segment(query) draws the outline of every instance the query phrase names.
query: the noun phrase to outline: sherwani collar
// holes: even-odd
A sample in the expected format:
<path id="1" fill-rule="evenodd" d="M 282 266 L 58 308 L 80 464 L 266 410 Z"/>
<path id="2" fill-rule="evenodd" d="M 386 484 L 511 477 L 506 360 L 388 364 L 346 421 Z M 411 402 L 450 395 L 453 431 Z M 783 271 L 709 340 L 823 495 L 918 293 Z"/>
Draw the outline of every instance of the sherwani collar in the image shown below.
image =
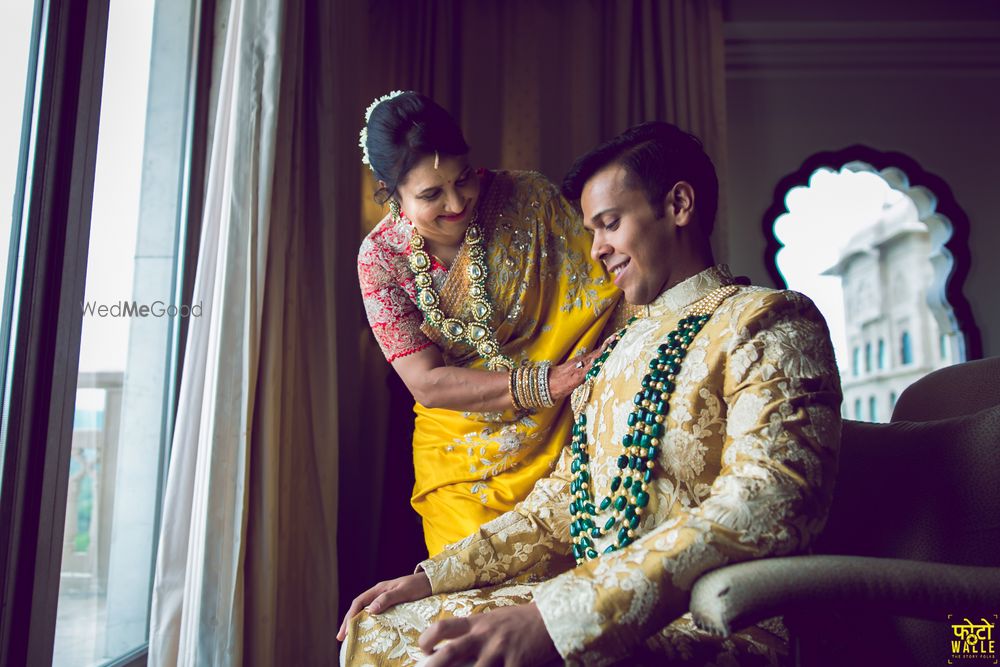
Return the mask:
<path id="1" fill-rule="evenodd" d="M 667 289 L 646 307 L 646 317 L 660 317 L 669 314 L 674 314 L 687 307 L 704 297 L 715 288 L 736 282 L 726 264 L 719 264 L 702 271 Z"/>

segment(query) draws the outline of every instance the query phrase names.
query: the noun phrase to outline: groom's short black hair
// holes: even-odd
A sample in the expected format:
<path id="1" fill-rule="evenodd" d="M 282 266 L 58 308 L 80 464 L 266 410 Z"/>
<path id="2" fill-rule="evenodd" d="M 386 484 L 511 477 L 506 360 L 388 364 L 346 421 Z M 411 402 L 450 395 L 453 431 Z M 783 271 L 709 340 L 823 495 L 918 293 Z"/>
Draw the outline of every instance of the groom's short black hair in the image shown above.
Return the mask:
<path id="1" fill-rule="evenodd" d="M 706 238 L 712 231 L 718 205 L 718 180 L 714 166 L 697 137 L 667 122 L 651 121 L 633 127 L 576 160 L 564 179 L 562 186 L 563 196 L 578 206 L 586 182 L 602 169 L 613 164 L 621 164 L 626 170 L 628 187 L 637 187 L 643 190 L 657 216 L 664 216 L 663 204 L 666 194 L 679 181 L 687 181 L 695 191 L 695 213 Z"/>

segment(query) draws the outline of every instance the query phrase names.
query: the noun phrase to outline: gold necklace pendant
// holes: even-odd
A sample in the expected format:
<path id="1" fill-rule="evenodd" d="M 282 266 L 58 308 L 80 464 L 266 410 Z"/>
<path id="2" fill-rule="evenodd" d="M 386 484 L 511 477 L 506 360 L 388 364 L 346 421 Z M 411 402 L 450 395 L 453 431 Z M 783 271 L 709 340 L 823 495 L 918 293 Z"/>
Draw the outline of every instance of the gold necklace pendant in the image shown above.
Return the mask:
<path id="1" fill-rule="evenodd" d="M 441 308 L 440 296 L 434 288 L 430 273 L 431 259 L 425 249 L 425 241 L 414 225 L 410 239 L 411 251 L 409 262 L 418 289 L 417 304 L 430 324 L 441 331 L 447 340 L 454 342 L 465 343 L 473 347 L 484 361 L 489 370 L 510 370 L 514 368 L 513 361 L 501 352 L 501 348 L 489 326 L 493 313 L 493 307 L 489 300 L 486 284 L 488 276 L 485 250 L 482 246 L 482 233 L 476 222 L 476 211 L 466 230 L 464 241 L 466 253 L 469 259 L 467 272 L 470 282 L 469 294 L 471 301 L 472 321 L 464 321 L 456 317 L 448 317 Z"/>
<path id="2" fill-rule="evenodd" d="M 578 419 L 580 415 L 584 412 L 589 401 L 593 385 L 593 379 L 588 378 L 580 385 L 574 389 L 571 395 L 571 408 L 574 415 L 574 419 Z"/>

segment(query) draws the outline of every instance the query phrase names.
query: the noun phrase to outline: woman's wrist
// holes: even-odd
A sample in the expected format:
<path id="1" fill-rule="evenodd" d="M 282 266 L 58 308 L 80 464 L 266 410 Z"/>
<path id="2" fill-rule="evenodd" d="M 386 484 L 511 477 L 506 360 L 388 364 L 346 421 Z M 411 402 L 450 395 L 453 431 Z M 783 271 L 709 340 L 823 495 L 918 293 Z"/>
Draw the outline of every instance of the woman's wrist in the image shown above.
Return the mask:
<path id="1" fill-rule="evenodd" d="M 508 388 L 513 406 L 516 410 L 536 411 L 540 409 L 553 407 L 555 403 L 550 386 L 550 362 L 544 361 L 538 364 L 533 364 L 516 367 L 509 372 L 508 379 Z"/>

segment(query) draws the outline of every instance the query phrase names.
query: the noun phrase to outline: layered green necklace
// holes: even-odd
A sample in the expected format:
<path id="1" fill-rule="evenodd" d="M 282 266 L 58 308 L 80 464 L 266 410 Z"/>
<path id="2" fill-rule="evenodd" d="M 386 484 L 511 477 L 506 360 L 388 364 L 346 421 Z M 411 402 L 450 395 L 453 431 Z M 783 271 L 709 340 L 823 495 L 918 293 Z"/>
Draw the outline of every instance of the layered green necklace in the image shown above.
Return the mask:
<path id="1" fill-rule="evenodd" d="M 448 317 L 441 308 L 440 296 L 434 288 L 430 271 L 431 259 L 425 248 L 425 242 L 414 225 L 410 241 L 411 251 L 409 263 L 418 290 L 417 303 L 429 323 L 440 330 L 449 341 L 464 343 L 473 347 L 483 359 L 488 370 L 513 370 L 514 362 L 503 353 L 489 324 L 494 310 L 488 298 L 487 285 L 488 270 L 485 251 L 482 245 L 482 233 L 476 222 L 476 211 L 466 230 L 464 240 L 465 250 L 469 257 L 467 272 L 470 282 L 471 311 L 473 316 L 472 321 L 464 321 L 455 317 Z"/>
<path id="2" fill-rule="evenodd" d="M 574 557 L 578 564 L 597 558 L 596 541 L 617 530 L 616 541 L 603 550 L 606 554 L 625 547 L 634 541 L 641 517 L 650 500 L 649 485 L 653 479 L 671 397 L 675 388 L 676 378 L 689 346 L 722 301 L 740 289 L 737 285 L 726 285 L 715 289 L 692 306 L 687 316 L 681 319 L 659 347 L 633 399 L 635 407 L 627 418 L 627 431 L 621 439 L 623 451 L 617 458 L 618 473 L 611 480 L 609 493 L 595 506 L 589 469 L 590 455 L 587 441 L 585 408 L 595 380 L 610 353 L 622 338 L 636 317 L 632 318 L 614 335 L 607 348 L 595 361 L 585 377 L 584 383 L 574 391 L 571 402 L 575 417 L 572 435 L 572 450 L 574 458 L 570 467 L 574 477 L 569 488 L 574 497 L 568 509 L 573 519 L 570 528 Z M 600 514 L 609 511 L 606 521 Z"/>

